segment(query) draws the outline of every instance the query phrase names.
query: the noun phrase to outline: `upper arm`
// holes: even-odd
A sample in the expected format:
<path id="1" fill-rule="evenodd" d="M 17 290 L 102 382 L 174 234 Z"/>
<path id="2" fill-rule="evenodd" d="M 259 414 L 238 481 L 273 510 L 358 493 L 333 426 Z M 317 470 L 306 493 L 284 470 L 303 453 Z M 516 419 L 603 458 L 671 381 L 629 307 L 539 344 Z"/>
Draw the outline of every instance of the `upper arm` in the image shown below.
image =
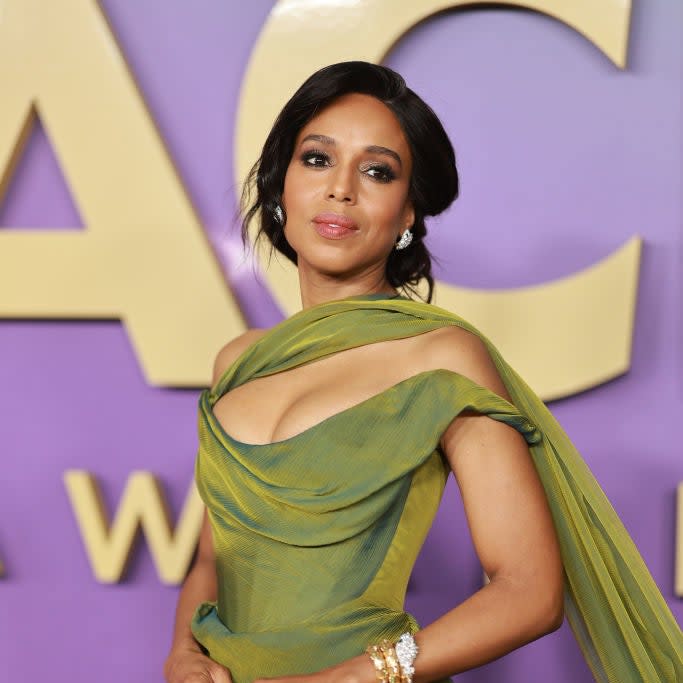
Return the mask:
<path id="1" fill-rule="evenodd" d="M 470 412 L 454 418 L 442 438 L 441 444 L 459 486 L 475 548 L 485 571 L 490 578 L 501 576 L 523 581 L 539 581 L 549 587 L 555 601 L 561 601 L 562 587 L 562 567 L 556 535 L 546 496 L 530 455 L 526 440 L 513 427 L 483 415 Z M 509 401 L 510 397 L 484 343 L 474 335 L 467 333 L 467 338 L 461 338 L 456 350 L 450 344 L 450 368 L 464 375 Z"/>
<path id="2" fill-rule="evenodd" d="M 242 353 L 252 344 L 265 334 L 268 330 L 260 329 L 250 329 L 230 341 L 222 347 L 218 353 L 214 362 L 212 377 L 212 386 L 216 384 L 223 374 Z"/>

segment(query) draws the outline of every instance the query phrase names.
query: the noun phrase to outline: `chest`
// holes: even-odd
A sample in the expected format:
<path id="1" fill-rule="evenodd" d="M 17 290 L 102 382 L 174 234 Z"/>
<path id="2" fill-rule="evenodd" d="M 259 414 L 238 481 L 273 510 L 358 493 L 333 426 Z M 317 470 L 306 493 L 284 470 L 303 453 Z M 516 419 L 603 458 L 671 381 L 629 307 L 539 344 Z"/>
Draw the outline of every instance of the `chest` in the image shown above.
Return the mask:
<path id="1" fill-rule="evenodd" d="M 257 378 L 224 394 L 213 406 L 214 415 L 226 432 L 239 441 L 251 444 L 266 444 L 291 438 L 304 432 L 331 417 L 349 410 L 382 393 L 421 370 L 410 362 L 406 340 L 401 340 L 402 344 L 393 341 L 370 348 L 352 349 L 312 363 L 266 377 Z"/>

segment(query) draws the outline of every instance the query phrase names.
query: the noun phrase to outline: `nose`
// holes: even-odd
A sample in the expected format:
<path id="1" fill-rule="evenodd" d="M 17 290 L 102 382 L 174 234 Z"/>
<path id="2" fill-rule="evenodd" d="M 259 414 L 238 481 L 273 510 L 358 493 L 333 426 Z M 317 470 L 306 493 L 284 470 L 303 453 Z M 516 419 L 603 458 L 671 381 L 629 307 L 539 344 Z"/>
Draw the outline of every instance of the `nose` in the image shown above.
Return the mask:
<path id="1" fill-rule="evenodd" d="M 329 176 L 329 182 L 327 190 L 327 195 L 328 199 L 351 204 L 355 203 L 356 192 L 355 187 L 353 170 L 350 168 L 344 168 L 339 165 L 330 169 Z"/>

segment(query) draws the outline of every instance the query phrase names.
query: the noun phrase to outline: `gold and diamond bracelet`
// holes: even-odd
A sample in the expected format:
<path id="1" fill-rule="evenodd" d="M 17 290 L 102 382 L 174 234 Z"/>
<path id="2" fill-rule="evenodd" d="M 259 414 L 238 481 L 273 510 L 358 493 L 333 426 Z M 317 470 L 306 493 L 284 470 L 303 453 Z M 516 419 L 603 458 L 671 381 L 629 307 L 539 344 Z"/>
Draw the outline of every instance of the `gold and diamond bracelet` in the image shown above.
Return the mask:
<path id="1" fill-rule="evenodd" d="M 386 660 L 382 651 L 378 645 L 370 645 L 366 650 L 366 652 L 370 657 L 375 668 L 377 678 L 380 683 L 388 683 L 389 677 Z"/>
<path id="2" fill-rule="evenodd" d="M 366 652 L 370 657 L 374 666 L 379 683 L 412 683 L 415 670 L 413 664 L 418 652 L 418 647 L 412 634 L 404 633 L 395 644 L 386 638 L 379 643 L 368 646 Z"/>

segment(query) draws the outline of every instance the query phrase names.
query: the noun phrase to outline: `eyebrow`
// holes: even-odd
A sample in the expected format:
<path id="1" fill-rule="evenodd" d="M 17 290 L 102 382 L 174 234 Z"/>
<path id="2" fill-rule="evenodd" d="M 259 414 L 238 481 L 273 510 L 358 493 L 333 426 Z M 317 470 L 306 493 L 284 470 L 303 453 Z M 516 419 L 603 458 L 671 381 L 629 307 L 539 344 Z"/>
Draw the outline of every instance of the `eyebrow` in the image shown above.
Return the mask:
<path id="1" fill-rule="evenodd" d="M 386 147 L 375 145 L 371 145 L 365 148 L 365 151 L 374 154 L 378 154 L 388 156 L 396 161 L 402 169 L 402 161 L 398 153 Z M 313 140 L 328 145 L 333 146 L 337 145 L 335 139 L 325 135 L 317 134 L 308 134 L 302 141 L 302 143 L 309 140 Z"/>

